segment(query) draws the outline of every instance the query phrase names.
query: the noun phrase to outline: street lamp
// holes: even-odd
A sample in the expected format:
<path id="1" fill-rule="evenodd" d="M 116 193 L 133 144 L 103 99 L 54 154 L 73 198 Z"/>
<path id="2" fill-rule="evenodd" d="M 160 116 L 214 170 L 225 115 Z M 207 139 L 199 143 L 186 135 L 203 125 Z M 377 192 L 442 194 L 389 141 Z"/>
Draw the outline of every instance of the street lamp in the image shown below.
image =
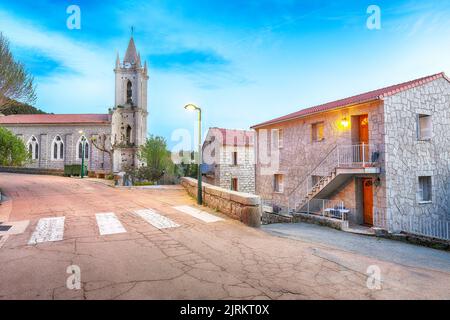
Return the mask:
<path id="1" fill-rule="evenodd" d="M 189 111 L 198 111 L 198 184 L 197 203 L 202 206 L 202 176 L 201 169 L 202 157 L 201 136 L 201 108 L 193 104 L 187 104 L 184 108 Z"/>
<path id="2" fill-rule="evenodd" d="M 81 137 L 82 149 L 82 154 L 81 152 L 82 159 L 81 170 L 80 174 L 80 178 L 83 179 L 84 175 L 84 167 L 85 151 L 85 147 L 86 139 L 83 135 L 83 131 L 81 130 L 80 129 L 79 134 L 83 136 Z"/>

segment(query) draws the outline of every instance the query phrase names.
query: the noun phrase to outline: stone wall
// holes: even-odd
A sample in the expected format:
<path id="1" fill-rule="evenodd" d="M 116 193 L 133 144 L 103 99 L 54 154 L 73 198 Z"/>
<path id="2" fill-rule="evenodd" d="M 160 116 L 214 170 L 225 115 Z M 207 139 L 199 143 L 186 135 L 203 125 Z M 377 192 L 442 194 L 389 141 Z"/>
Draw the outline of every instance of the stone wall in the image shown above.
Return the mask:
<path id="1" fill-rule="evenodd" d="M 2 125 L 7 129 L 11 131 L 20 138 L 27 144 L 32 136 L 37 138 L 39 146 L 39 158 L 24 166 L 28 168 L 34 168 L 64 170 L 64 165 L 73 164 L 81 164 L 81 160 L 77 155 L 78 142 L 80 137 L 79 131 L 83 130 L 85 137 L 89 140 L 93 135 L 102 134 L 110 134 L 111 129 L 109 124 L 102 125 L 97 124 L 93 125 L 25 125 Z M 108 170 L 110 166 L 109 155 L 96 149 L 90 142 L 89 147 L 89 157 L 85 162 L 89 170 Z M 64 144 L 64 158 L 61 160 L 56 160 L 52 158 L 52 144 L 56 136 L 60 136 Z"/>
<path id="2" fill-rule="evenodd" d="M 219 178 L 219 186 L 226 189 L 231 189 L 231 178 L 238 178 L 238 192 L 255 193 L 255 171 L 254 152 L 254 148 L 249 146 L 241 146 L 237 147 L 233 146 L 224 146 L 220 148 L 220 160 L 218 168 L 215 170 Z M 237 165 L 232 165 L 232 153 L 237 151 Z"/>
<path id="3" fill-rule="evenodd" d="M 385 106 L 386 132 L 386 180 L 388 215 L 395 219 L 424 218 L 434 220 L 450 220 L 450 83 L 446 80 L 441 78 L 386 98 L 384 102 Z M 417 114 L 431 115 L 432 127 L 432 138 L 428 141 L 420 141 L 417 137 Z M 417 194 L 419 176 L 432 176 L 432 201 L 428 203 L 420 203 Z"/>
<path id="4" fill-rule="evenodd" d="M 305 194 L 304 190 L 297 189 L 299 185 L 308 175 L 329 153 L 337 144 L 342 146 L 356 144 L 355 135 L 352 131 L 352 117 L 367 114 L 369 119 L 369 134 L 370 144 L 375 145 L 382 155 L 380 160 L 381 172 L 379 176 L 382 182 L 380 187 L 374 190 L 374 205 L 384 208 L 386 204 L 384 185 L 385 178 L 384 169 L 384 139 L 383 104 L 379 101 L 365 103 L 346 108 L 326 112 L 276 124 L 257 129 L 256 193 L 264 199 L 270 200 L 283 206 L 288 207 L 289 196 L 291 193 L 301 200 Z M 348 194 L 355 191 L 355 186 L 349 185 L 349 189 L 335 195 L 332 199 L 341 200 L 346 204 L 348 200 L 351 206 L 356 208 L 354 194 L 348 199 Z M 312 141 L 312 125 L 318 122 L 324 122 L 324 140 L 318 142 Z M 274 174 L 280 174 L 284 176 L 284 192 L 274 192 Z M 277 149 L 272 131 L 280 129 L 283 133 L 283 146 Z M 342 118 L 349 120 L 349 125 L 346 129 L 340 125 Z"/>
<path id="5" fill-rule="evenodd" d="M 238 220 L 252 227 L 259 227 L 261 224 L 261 202 L 259 197 L 251 194 L 232 191 L 205 183 L 203 183 L 202 186 L 204 205 L 221 212 L 233 219 Z M 195 179 L 185 177 L 181 179 L 181 184 L 192 197 L 197 198 L 197 180 Z"/>

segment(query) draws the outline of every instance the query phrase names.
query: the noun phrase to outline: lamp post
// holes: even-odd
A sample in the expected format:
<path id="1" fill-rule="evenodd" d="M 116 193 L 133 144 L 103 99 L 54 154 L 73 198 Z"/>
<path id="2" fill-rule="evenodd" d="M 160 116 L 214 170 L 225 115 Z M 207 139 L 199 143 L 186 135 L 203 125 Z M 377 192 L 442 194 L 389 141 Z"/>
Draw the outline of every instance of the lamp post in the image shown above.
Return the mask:
<path id="1" fill-rule="evenodd" d="M 82 162 L 81 167 L 80 178 L 83 179 L 84 175 L 84 166 L 85 152 L 85 148 L 86 138 L 83 136 L 81 137 L 82 149 L 81 155 L 82 157 Z M 79 131 L 80 135 L 84 135 L 83 134 L 83 131 L 81 130 Z"/>
<path id="2" fill-rule="evenodd" d="M 202 205 L 203 201 L 202 200 L 202 176 L 201 169 L 202 157 L 201 136 L 201 108 L 193 104 L 188 104 L 184 107 L 186 110 L 193 111 L 198 111 L 198 184 L 197 201 L 198 205 Z"/>

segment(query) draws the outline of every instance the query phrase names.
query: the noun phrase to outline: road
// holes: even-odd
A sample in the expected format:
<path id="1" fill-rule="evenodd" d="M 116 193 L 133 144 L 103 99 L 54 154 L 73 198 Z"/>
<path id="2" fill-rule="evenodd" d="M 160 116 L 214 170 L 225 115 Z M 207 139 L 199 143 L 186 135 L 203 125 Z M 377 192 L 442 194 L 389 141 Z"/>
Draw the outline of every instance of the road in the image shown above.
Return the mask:
<path id="1" fill-rule="evenodd" d="M 253 229 L 206 208 L 199 208 L 204 212 L 194 215 L 188 213 L 196 208 L 195 202 L 179 187 L 159 189 L 117 189 L 92 181 L 59 177 L 10 174 L 1 173 L 0 187 L 9 199 L 0 206 L 0 218 L 4 225 L 30 221 L 23 232 L 2 237 L 0 252 L 0 299 L 402 299 L 450 299 L 450 270 L 425 264 L 409 265 L 393 260 L 314 239 L 300 239 L 279 237 L 260 229 Z M 381 274 L 381 287 L 367 286 L 368 280 L 367 269 L 375 265 Z M 79 268 L 80 290 L 67 285 L 68 278 L 73 280 L 73 274 L 66 273 Z M 188 206 L 188 210 L 180 211 L 177 206 Z M 54 218 L 51 223 L 44 218 Z"/>

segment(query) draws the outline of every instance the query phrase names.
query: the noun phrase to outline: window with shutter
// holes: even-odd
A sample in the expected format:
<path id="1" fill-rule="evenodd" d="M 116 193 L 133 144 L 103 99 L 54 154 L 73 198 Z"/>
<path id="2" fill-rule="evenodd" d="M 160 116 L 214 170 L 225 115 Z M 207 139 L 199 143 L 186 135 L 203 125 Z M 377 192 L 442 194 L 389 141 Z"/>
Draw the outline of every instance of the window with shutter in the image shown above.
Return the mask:
<path id="1" fill-rule="evenodd" d="M 432 137 L 432 118 L 430 115 L 420 114 L 418 116 L 418 139 L 421 140 L 430 140 Z"/>
<path id="2" fill-rule="evenodd" d="M 319 123 L 314 123 L 311 128 L 312 130 L 311 135 L 312 133 L 312 141 L 315 142 L 319 142 L 323 140 L 324 140 L 324 123 L 322 122 L 317 122 Z"/>

